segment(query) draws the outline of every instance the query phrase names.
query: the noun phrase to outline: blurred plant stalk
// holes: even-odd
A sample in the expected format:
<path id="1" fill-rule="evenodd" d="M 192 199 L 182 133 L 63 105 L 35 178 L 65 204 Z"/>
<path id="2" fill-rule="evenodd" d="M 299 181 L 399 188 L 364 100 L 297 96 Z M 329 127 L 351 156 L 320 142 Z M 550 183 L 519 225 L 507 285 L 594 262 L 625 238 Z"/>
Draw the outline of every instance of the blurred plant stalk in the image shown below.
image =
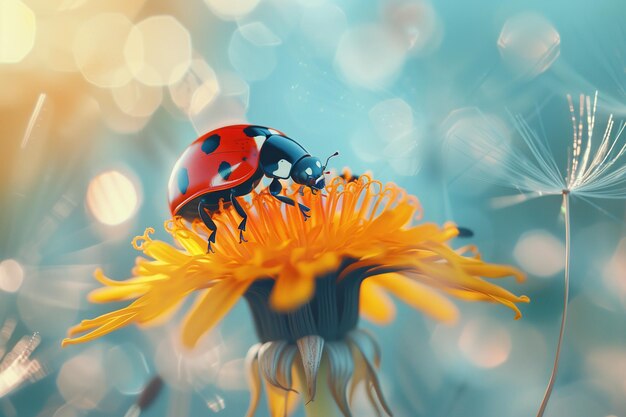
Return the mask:
<path id="1" fill-rule="evenodd" d="M 557 376 L 560 359 L 561 348 L 564 335 L 567 318 L 569 298 L 570 274 L 570 246 L 571 242 L 570 225 L 570 191 L 566 189 L 562 193 L 563 199 L 562 208 L 564 212 L 565 232 L 565 258 L 564 281 L 564 293 L 562 315 L 558 339 L 553 366 L 549 382 L 543 397 L 537 417 L 542 417 L 550 399 Z"/>

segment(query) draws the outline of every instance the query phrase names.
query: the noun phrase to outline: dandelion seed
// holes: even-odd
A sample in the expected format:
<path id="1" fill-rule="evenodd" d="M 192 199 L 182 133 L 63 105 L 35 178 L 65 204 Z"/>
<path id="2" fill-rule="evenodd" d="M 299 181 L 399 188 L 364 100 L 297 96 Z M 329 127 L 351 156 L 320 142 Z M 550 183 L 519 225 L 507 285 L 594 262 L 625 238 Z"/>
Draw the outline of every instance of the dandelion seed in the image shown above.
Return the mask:
<path id="1" fill-rule="evenodd" d="M 485 158 L 499 165 L 503 174 L 495 177 L 490 173 L 483 179 L 505 187 L 514 188 L 519 191 L 519 195 L 497 199 L 497 205 L 502 206 L 513 204 L 548 195 L 562 195 L 561 209 L 565 220 L 565 261 L 563 310 L 553 367 L 549 382 L 537 416 L 543 416 L 549 400 L 557 375 L 562 342 L 566 325 L 570 275 L 570 197 L 576 196 L 598 207 L 587 198 L 622 199 L 626 198 L 626 165 L 623 157 L 626 152 L 626 142 L 619 143 L 625 128 L 624 121 L 617 128 L 612 113 L 608 118 L 601 138 L 597 141 L 596 115 L 598 96 L 597 91 L 593 97 L 580 95 L 577 103 L 567 94 L 572 130 L 572 140 L 565 169 L 560 168 L 548 143 L 538 135 L 520 115 L 513 117 L 515 127 L 526 145 L 525 151 L 520 151 L 501 141 L 493 140 L 497 135 L 496 130 L 488 130 L 483 140 L 470 142 L 459 136 L 462 143 L 470 149 L 481 151 Z"/>
<path id="2" fill-rule="evenodd" d="M 247 203 L 249 242 L 239 244 L 238 218 L 232 209 L 223 209 L 213 217 L 223 232 L 223 237 L 213 254 L 206 254 L 207 229 L 199 220 L 190 225 L 176 217 L 164 225 L 181 249 L 150 239 L 151 229 L 133 241 L 134 247 L 152 259 L 139 259 L 134 270 L 134 278 L 120 282 L 111 280 L 98 270 L 95 277 L 105 286 L 91 293 L 90 299 L 95 302 L 133 300 L 128 306 L 91 320 L 85 320 L 70 330 L 70 338 L 63 340 L 64 345 L 79 343 L 95 339 L 129 324 L 155 321 L 173 313 L 186 297 L 195 292 L 200 293 L 197 302 L 184 320 L 181 338 L 190 349 L 225 316 L 239 299 L 245 298 L 250 308 L 260 343 L 250 349 L 246 362 L 252 397 L 248 417 L 254 414 L 264 385 L 271 416 L 282 416 L 295 406 L 299 394 L 305 398 L 307 414 L 318 416 L 350 416 L 349 394 L 360 382 L 365 385 L 372 407 L 390 414 L 377 374 L 380 358 L 378 345 L 370 335 L 357 329 L 359 313 L 381 323 L 393 319 L 393 304 L 385 303 L 390 292 L 409 305 L 441 321 L 454 321 L 458 313 L 454 305 L 441 293 L 460 298 L 499 303 L 513 310 L 517 318 L 521 316 L 517 303 L 528 302 L 528 297 L 516 295 L 488 281 L 512 275 L 522 282 L 524 276 L 513 267 L 484 263 L 472 246 L 454 250 L 446 243 L 460 233 L 455 226 L 413 222 L 420 209 L 416 199 L 394 184 L 383 184 L 363 175 L 334 178 L 326 188 L 326 195 L 299 194 L 299 187 L 294 186 L 283 192 L 311 207 L 311 218 L 304 222 L 298 211 L 283 207 L 269 194 L 252 192 Z"/>
<path id="3" fill-rule="evenodd" d="M 623 132 L 626 126 L 623 122 L 616 126 L 613 114 L 609 116 L 603 135 L 597 144 L 596 116 L 598 93 L 593 98 L 581 95 L 577 107 L 571 96 L 567 96 L 570 111 L 573 135 L 567 165 L 564 170 L 559 167 L 551 149 L 544 139 L 519 115 L 513 116 L 513 124 L 526 146 L 525 150 L 516 149 L 511 145 L 502 141 L 494 140 L 500 133 L 494 128 L 485 130 L 482 140 L 468 141 L 460 132 L 455 132 L 462 145 L 472 151 L 477 152 L 490 162 L 492 168 L 495 163 L 502 172 L 499 176 L 488 175 L 481 179 L 510 188 L 514 188 L 530 196 L 560 195 L 565 191 L 576 196 L 591 198 L 626 198 L 626 165 L 618 164 L 626 152 L 626 143 L 619 144 Z M 485 117 L 486 126 L 490 121 Z"/>

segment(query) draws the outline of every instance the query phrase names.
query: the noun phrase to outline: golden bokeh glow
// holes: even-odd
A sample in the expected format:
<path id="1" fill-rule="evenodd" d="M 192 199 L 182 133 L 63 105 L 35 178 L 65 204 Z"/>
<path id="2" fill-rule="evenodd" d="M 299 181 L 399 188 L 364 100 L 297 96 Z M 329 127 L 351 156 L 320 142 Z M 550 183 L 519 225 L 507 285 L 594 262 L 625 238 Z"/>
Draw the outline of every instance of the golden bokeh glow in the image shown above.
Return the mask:
<path id="1" fill-rule="evenodd" d="M 144 84 L 154 86 L 162 86 L 171 84 L 180 80 L 187 71 L 191 63 L 192 50 L 190 34 L 184 26 L 172 16 L 166 15 L 148 17 L 133 27 L 127 39 L 124 51 L 127 63 L 136 79 Z"/>
<path id="2" fill-rule="evenodd" d="M 159 107 L 162 101 L 162 89 L 159 87 L 153 87 L 145 85 L 133 80 L 123 86 L 111 90 L 115 103 L 125 114 L 136 117 L 148 117 Z"/>
<path id="3" fill-rule="evenodd" d="M 35 15 L 31 9 L 22 2 L 15 0 L 2 0 L 0 3 L 0 63 L 15 63 L 19 62 L 30 52 L 33 47 L 36 33 L 36 20 Z"/>
<path id="4" fill-rule="evenodd" d="M 103 88 L 118 87 L 124 85 L 131 80 L 132 74 L 126 63 L 124 55 L 124 47 L 128 36 L 133 26 L 131 22 L 125 15 L 118 13 L 104 13 L 86 21 L 78 30 L 73 45 L 74 58 L 78 67 L 86 79 L 93 84 Z"/>
<path id="5" fill-rule="evenodd" d="M 107 171 L 95 177 L 90 183 L 87 192 L 87 205 L 90 211 L 97 220 L 106 225 L 117 225 L 122 223 L 131 218 L 135 213 L 138 207 L 139 198 L 137 189 L 133 183 L 129 178 L 117 171 Z"/>
<path id="6" fill-rule="evenodd" d="M 204 0 L 213 13 L 223 19 L 234 20 L 247 14 L 256 8 L 260 1 L 261 0 L 240 0 L 236 1 L 228 0 Z"/>
<path id="7" fill-rule="evenodd" d="M 182 79 L 176 83 L 169 86 L 170 96 L 177 107 L 187 114 L 196 115 L 209 104 L 213 101 L 220 91 L 220 87 L 216 73 L 208 64 L 204 59 L 196 58 L 191 63 L 189 69 Z"/>

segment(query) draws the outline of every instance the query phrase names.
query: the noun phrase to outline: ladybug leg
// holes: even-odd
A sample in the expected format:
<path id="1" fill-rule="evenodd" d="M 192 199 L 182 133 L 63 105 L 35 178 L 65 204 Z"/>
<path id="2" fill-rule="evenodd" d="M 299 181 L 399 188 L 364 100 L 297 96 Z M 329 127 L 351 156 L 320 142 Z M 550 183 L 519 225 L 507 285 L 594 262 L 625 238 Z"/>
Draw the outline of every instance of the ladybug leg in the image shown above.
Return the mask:
<path id="1" fill-rule="evenodd" d="M 214 252 L 210 244 L 215 243 L 217 227 L 207 210 L 209 206 L 205 201 L 201 199 L 198 205 L 198 212 L 200 217 L 209 230 L 211 230 L 211 233 L 208 239 L 208 244 L 207 253 Z"/>
<path id="2" fill-rule="evenodd" d="M 231 189 L 230 197 L 230 201 L 240 217 L 242 217 L 242 220 L 239 225 L 238 228 L 240 232 L 240 243 L 247 242 L 243 236 L 243 232 L 246 230 L 247 214 L 236 198 L 235 193 L 233 189 Z"/>
<path id="3" fill-rule="evenodd" d="M 270 193 L 273 197 L 286 204 L 293 206 L 296 204 L 294 200 L 288 197 L 279 194 L 282 190 L 282 186 L 279 180 L 275 178 L 271 183 L 269 187 Z M 305 221 L 311 216 L 307 213 L 310 211 L 310 208 L 298 202 L 298 205 Z"/>

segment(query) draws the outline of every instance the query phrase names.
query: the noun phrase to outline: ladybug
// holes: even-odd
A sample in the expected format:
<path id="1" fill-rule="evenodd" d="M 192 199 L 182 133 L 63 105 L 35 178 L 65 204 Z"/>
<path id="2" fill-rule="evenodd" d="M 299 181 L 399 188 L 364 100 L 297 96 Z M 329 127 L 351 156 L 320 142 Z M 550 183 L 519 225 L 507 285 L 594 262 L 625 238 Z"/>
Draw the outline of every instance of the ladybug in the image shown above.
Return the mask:
<path id="1" fill-rule="evenodd" d="M 264 176 L 272 179 L 269 189 L 270 194 L 283 203 L 293 206 L 297 203 L 292 199 L 281 194 L 282 188 L 280 180 L 290 178 L 296 183 L 301 185 L 301 192 L 306 185 L 314 194 L 325 187 L 325 170 L 329 160 L 339 152 L 330 155 L 324 164 L 316 157 L 310 155 L 308 151 L 297 142 L 279 131 L 267 127 L 252 125 L 232 125 L 216 129 L 201 136 L 188 146 L 174 165 L 169 181 L 168 196 L 170 210 L 173 216 L 181 216 L 189 221 L 200 218 L 211 232 L 208 241 L 208 252 L 212 251 L 211 244 L 215 242 L 217 227 L 211 217 L 219 208 L 219 201 L 223 200 L 225 208 L 232 205 L 242 218 L 238 228 L 240 232 L 240 243 L 245 241 L 243 236 L 246 226 L 247 214 L 236 198 L 250 193 L 259 183 Z M 310 208 L 298 202 L 297 204 L 305 220 L 309 217 Z"/>

